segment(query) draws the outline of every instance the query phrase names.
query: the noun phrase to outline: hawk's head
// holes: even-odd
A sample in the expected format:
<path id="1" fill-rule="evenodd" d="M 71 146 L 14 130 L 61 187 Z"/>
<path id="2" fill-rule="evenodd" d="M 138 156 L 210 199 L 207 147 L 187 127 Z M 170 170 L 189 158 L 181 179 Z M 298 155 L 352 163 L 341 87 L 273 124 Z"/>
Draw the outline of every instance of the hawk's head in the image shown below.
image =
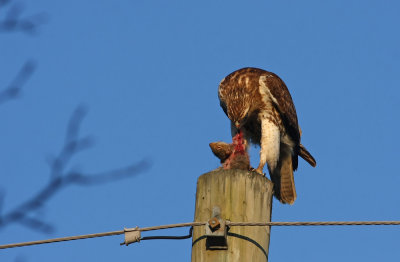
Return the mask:
<path id="1" fill-rule="evenodd" d="M 252 112 L 251 107 L 251 101 L 250 97 L 243 89 L 239 88 L 240 89 L 231 89 L 231 92 L 221 92 L 220 97 L 220 104 L 228 118 L 234 123 L 237 129 L 240 129 L 246 122 L 249 116 Z"/>

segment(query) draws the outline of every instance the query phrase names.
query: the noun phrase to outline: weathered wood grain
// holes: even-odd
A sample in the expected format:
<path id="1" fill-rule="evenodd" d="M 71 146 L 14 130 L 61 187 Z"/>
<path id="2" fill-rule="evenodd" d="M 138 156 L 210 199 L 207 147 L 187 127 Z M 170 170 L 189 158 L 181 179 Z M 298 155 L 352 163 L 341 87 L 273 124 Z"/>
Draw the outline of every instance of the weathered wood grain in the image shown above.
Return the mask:
<path id="1" fill-rule="evenodd" d="M 273 186 L 271 181 L 257 173 L 241 170 L 232 169 L 230 170 L 217 170 L 204 174 L 200 176 L 197 183 L 197 187 L 195 211 L 195 221 L 206 221 L 211 218 L 213 207 L 218 206 L 221 210 L 221 218 L 234 222 L 267 222 L 271 221 L 271 217 Z M 192 249 L 192 262 L 237 262 L 241 261 L 248 262 L 268 261 L 268 253 L 270 233 L 270 227 L 264 227 L 236 226 L 230 228 L 228 232 L 228 250 L 206 250 L 206 240 L 204 237 L 205 231 L 205 227 L 195 227 L 193 232 Z"/>

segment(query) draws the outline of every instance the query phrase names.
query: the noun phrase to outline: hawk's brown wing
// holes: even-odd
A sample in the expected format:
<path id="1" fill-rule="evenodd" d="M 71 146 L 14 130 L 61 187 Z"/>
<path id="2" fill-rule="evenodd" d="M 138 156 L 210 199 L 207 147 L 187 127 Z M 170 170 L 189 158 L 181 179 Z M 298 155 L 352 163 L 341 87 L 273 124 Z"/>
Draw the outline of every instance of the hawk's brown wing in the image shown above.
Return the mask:
<path id="1" fill-rule="evenodd" d="M 296 144 L 300 144 L 300 134 L 296 110 L 291 96 L 288 89 L 283 81 L 274 73 L 262 70 L 266 76 L 265 81 L 265 85 L 268 87 L 271 94 L 275 100 L 274 102 L 284 122 L 285 127 L 290 136 Z"/>
<path id="2" fill-rule="evenodd" d="M 287 133 L 294 143 L 293 154 L 292 161 L 293 169 L 296 170 L 298 166 L 298 156 L 300 148 L 300 133 L 297 116 L 296 110 L 291 96 L 288 89 L 283 81 L 275 74 L 271 72 L 266 71 L 259 69 L 264 72 L 261 74 L 266 76 L 263 81 L 265 85 L 269 90 L 273 98 L 273 102 L 280 115 L 284 127 Z"/>

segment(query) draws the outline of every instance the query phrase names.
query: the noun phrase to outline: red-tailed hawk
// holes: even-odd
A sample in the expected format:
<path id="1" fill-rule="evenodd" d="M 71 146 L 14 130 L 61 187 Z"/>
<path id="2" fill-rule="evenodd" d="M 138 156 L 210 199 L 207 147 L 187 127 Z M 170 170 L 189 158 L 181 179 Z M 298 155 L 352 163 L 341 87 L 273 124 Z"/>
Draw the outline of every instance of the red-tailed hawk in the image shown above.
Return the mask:
<path id="1" fill-rule="evenodd" d="M 245 146 L 249 142 L 253 144 L 260 145 L 260 161 L 259 165 L 255 171 L 263 175 L 263 167 L 267 164 L 271 179 L 274 184 L 274 194 L 281 202 L 286 203 L 293 204 L 296 198 L 296 192 L 294 182 L 293 171 L 297 169 L 298 165 L 298 155 L 314 167 L 316 166 L 316 161 L 300 142 L 301 131 L 298 122 L 296 111 L 290 94 L 284 82 L 275 74 L 261 69 L 253 68 L 243 68 L 230 74 L 222 80 L 219 86 L 219 94 L 220 104 L 226 114 L 231 121 L 231 132 L 233 137 L 242 132 L 245 140 Z"/>

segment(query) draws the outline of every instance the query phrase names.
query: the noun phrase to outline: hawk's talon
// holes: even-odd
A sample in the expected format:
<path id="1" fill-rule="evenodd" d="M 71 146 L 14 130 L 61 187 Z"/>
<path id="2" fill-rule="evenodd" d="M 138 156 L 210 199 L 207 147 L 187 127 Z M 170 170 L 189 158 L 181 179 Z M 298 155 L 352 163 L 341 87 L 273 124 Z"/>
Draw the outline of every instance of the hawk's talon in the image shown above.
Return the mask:
<path id="1" fill-rule="evenodd" d="M 253 168 L 250 168 L 250 171 L 255 172 L 263 176 L 267 175 L 266 174 L 262 172 L 262 171 L 261 169 L 261 173 L 257 167 L 257 169 Z"/>

